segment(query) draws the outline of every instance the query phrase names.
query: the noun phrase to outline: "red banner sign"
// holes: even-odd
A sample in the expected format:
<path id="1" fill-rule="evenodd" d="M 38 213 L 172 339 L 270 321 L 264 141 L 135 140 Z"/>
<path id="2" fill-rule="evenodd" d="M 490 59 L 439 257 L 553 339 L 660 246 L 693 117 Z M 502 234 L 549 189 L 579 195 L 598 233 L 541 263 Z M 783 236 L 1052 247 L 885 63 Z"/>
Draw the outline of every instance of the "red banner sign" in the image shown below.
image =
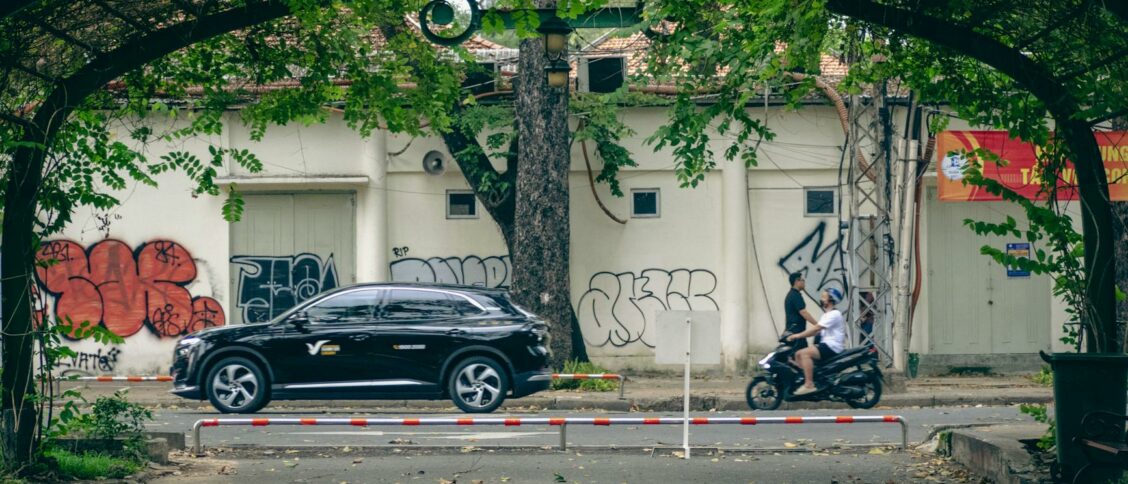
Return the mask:
<path id="1" fill-rule="evenodd" d="M 1023 141 L 1010 138 L 1006 131 L 946 131 L 937 135 L 936 159 L 938 170 L 938 187 L 939 199 L 943 201 L 997 201 L 1002 198 L 989 193 L 981 187 L 964 185 L 962 170 L 967 161 L 963 153 L 984 147 L 1008 162 L 1004 167 L 988 161 L 983 168 L 984 176 L 996 180 L 1028 199 L 1045 198 L 1038 195 L 1041 179 L 1037 165 L 1035 146 Z M 1095 132 L 1108 179 L 1111 201 L 1128 201 L 1128 132 Z M 1071 163 L 1062 173 L 1059 183 L 1059 200 L 1077 200 L 1076 176 Z"/>

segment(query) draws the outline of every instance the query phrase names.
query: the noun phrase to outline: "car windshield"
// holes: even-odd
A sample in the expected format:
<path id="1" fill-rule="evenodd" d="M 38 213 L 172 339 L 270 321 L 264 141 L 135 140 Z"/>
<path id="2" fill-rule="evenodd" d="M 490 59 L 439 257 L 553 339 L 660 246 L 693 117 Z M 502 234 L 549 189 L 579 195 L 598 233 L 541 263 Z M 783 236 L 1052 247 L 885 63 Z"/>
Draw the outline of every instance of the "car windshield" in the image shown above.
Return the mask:
<path id="1" fill-rule="evenodd" d="M 313 304 L 321 300 L 346 288 L 338 288 L 338 289 L 325 292 L 314 296 L 286 310 L 274 318 L 268 321 L 267 324 L 274 324 L 282 322 L 286 320 L 296 313 L 307 308 Z"/>

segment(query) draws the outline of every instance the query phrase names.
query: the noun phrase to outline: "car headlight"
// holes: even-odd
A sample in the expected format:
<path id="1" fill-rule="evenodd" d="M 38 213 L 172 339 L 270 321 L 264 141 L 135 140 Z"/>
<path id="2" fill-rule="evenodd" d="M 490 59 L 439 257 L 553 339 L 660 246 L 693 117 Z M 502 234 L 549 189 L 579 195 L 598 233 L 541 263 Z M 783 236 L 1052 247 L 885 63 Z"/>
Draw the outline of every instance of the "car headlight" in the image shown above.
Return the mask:
<path id="1" fill-rule="evenodd" d="M 186 355 L 197 345 L 202 341 L 199 337 L 190 336 L 182 339 L 177 343 L 176 352 L 177 354 L 182 356 Z"/>

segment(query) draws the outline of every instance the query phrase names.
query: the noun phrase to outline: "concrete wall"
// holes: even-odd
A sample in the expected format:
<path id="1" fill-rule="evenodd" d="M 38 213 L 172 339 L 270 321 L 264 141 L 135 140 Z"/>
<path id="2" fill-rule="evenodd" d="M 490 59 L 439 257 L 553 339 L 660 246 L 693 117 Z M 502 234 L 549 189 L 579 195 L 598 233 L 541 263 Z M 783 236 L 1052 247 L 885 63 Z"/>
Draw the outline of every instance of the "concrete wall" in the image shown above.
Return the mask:
<path id="1" fill-rule="evenodd" d="M 844 284 L 844 268 L 832 259 L 839 242 L 839 216 L 804 217 L 804 187 L 835 187 L 841 184 L 839 168 L 844 137 L 833 109 L 809 106 L 798 112 L 774 108 L 754 111 L 778 136 L 761 145 L 759 165 L 750 169 L 723 161 L 695 188 L 680 188 L 670 152 L 656 152 L 643 141 L 660 125 L 665 113 L 659 109 L 629 109 L 621 114 L 638 134 L 622 141 L 640 165 L 619 175 L 626 198 L 612 197 L 604 184 L 595 189 L 611 211 L 629 221 L 624 226 L 609 219 L 595 203 L 579 144 L 574 146 L 571 185 L 572 274 L 570 291 L 591 356 L 611 368 L 653 368 L 654 311 L 664 309 L 722 310 L 725 360 L 733 366 L 772 348 L 782 327 L 787 272 L 808 269 L 809 294 L 816 299 L 820 289 Z M 447 151 L 439 139 L 379 134 L 365 141 L 334 115 L 324 125 L 271 127 L 263 141 L 254 142 L 232 113 L 224 135 L 213 140 L 194 140 L 179 146 L 148 146 L 152 159 L 172 149 L 188 149 L 206 156 L 208 142 L 255 152 L 265 165 L 262 173 L 251 175 L 236 167 L 226 167 L 220 175 L 244 192 L 298 192 L 329 189 L 357 192 L 357 277 L 360 282 L 433 277 L 435 264 L 461 267 L 460 279 L 440 281 L 505 286 L 510 265 L 500 232 L 479 203 L 477 219 L 446 219 L 446 192 L 469 188 L 453 162 L 441 176 L 423 173 L 421 159 L 430 150 Z M 229 228 L 221 216 L 221 198 L 192 196 L 182 174 L 159 176 L 160 189 L 138 185 L 118 194 L 124 203 L 108 214 L 81 211 L 59 239 L 70 240 L 88 250 L 107 239 L 118 240 L 133 249 L 160 241 L 175 242 L 185 256 L 190 255 L 197 268 L 194 278 L 174 283 L 195 298 L 211 298 L 225 311 L 231 311 Z M 86 373 L 165 374 L 177 334 L 162 334 L 149 322 L 116 348 L 101 348 L 90 342 L 78 342 L 75 349 L 89 355 L 74 362 L 72 370 Z M 659 188 L 661 217 L 630 218 L 630 189 Z M 914 320 L 913 352 L 927 349 L 927 285 Z M 45 312 L 52 315 L 57 300 L 66 294 L 44 292 Z M 720 154 L 730 140 L 717 135 L 713 149 Z M 179 122 L 150 120 L 167 130 Z M 921 236 L 927 241 L 927 214 Z M 829 269 L 819 274 L 809 271 L 815 267 Z"/>

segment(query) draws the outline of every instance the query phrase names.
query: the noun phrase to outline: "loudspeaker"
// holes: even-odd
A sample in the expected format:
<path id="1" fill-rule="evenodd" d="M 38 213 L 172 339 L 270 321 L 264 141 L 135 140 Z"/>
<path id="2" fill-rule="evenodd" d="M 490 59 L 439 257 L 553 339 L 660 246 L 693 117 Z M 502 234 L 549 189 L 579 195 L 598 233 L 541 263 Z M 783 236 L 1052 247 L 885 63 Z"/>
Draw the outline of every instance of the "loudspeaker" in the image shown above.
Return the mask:
<path id="1" fill-rule="evenodd" d="M 432 175 L 439 175 L 445 172 L 448 163 L 444 154 L 438 151 L 432 150 L 427 153 L 423 158 L 422 164 L 425 172 Z"/>

